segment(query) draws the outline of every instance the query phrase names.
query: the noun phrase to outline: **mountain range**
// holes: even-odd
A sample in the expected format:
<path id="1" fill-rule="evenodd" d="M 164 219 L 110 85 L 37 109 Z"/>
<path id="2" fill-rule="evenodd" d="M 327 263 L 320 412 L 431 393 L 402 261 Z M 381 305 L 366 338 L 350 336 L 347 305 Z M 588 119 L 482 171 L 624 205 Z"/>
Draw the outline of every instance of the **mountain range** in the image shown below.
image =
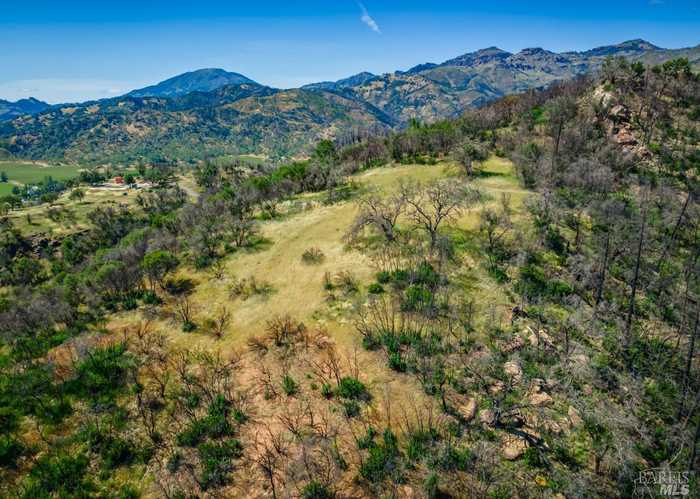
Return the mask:
<path id="1" fill-rule="evenodd" d="M 51 106 L 47 103 L 33 98 L 28 98 L 26 99 L 21 99 L 15 102 L 0 99 L 0 121 L 12 120 L 13 119 L 23 115 L 36 114 L 49 108 Z"/>
<path id="2" fill-rule="evenodd" d="M 684 56 L 697 68 L 700 64 L 700 46 L 683 49 L 663 49 L 643 40 L 630 41 L 585 51 L 556 53 L 540 48 L 527 48 L 515 54 L 493 47 L 467 53 L 441 63 L 423 63 L 404 71 L 377 75 L 365 72 L 333 82 L 327 81 L 306 85 L 298 89 L 277 89 L 262 85 L 240 74 L 217 69 L 204 69 L 186 73 L 120 97 L 78 104 L 52 106 L 33 100 L 38 105 L 0 124 L 0 148 L 15 156 L 37 159 L 63 159 L 92 162 L 130 162 L 136 160 L 194 160 L 221 154 L 254 153 L 278 156 L 303 155 L 318 138 L 334 137 L 352 128 L 391 128 L 404 126 L 411 120 L 432 121 L 458 115 L 465 110 L 505 95 L 543 87 L 598 69 L 607 57 L 613 56 L 653 64 Z"/>

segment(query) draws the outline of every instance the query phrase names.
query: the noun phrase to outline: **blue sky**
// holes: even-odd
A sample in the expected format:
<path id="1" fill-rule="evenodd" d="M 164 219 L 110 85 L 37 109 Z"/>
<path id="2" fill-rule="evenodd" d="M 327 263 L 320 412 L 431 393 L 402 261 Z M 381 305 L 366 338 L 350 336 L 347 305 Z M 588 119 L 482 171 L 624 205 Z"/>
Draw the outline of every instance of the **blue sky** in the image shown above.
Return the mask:
<path id="1" fill-rule="evenodd" d="M 675 48 L 700 44 L 700 0 L 534 1 L 487 1 L 345 0 L 324 0 L 251 2 L 196 0 L 95 2 L 91 1 L 3 0 L 0 9 L 0 98 L 14 100 L 31 95 L 52 102 L 70 102 L 113 96 L 196 68 L 219 67 L 244 74 L 264 84 L 279 87 L 293 87 L 314 81 L 338 79 L 362 71 L 381 73 L 407 68 L 422 62 L 440 62 L 466 52 L 493 45 L 511 51 L 540 46 L 554 51 L 581 50 L 640 37 L 663 47 Z"/>

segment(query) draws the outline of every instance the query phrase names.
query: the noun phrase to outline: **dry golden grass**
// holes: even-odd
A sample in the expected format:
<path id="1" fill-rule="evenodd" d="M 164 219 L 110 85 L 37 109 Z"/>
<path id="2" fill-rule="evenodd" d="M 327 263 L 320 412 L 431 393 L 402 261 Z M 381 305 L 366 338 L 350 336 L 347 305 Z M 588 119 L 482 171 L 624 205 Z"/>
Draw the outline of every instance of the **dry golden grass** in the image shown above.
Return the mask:
<path id="1" fill-rule="evenodd" d="M 16 226 L 21 229 L 24 234 L 32 235 L 42 233 L 51 236 L 64 236 L 79 231 L 88 227 L 87 214 L 97 207 L 111 204 L 116 206 L 122 204 L 131 206 L 135 204 L 139 191 L 135 190 L 119 189 L 86 188 L 84 200 L 74 201 L 69 199 L 70 191 L 64 192 L 55 203 L 50 206 L 45 204 L 23 208 L 9 213 L 9 217 Z M 66 216 L 59 221 L 53 221 L 48 216 L 48 212 L 51 207 L 65 211 Z"/>
<path id="2" fill-rule="evenodd" d="M 356 213 L 355 203 L 348 201 L 328 206 L 309 201 L 310 209 L 281 219 L 262 222 L 261 235 L 271 243 L 256 250 L 241 250 L 224 259 L 224 278 L 216 279 L 209 270 L 200 271 L 184 267 L 179 276 L 193 279 L 198 284 L 191 298 L 195 312 L 195 321 L 201 324 L 206 319 L 212 317 L 224 306 L 232 313 L 231 323 L 221 340 L 203 332 L 183 333 L 175 319 L 161 319 L 158 325 L 169 333 L 174 343 L 179 347 L 229 350 L 242 347 L 250 337 L 260 335 L 269 319 L 278 315 L 288 314 L 312 327 L 325 327 L 335 342 L 347 352 L 358 347 L 359 339 L 345 311 L 351 308 L 353 297 L 340 297 L 330 307 L 322 283 L 325 273 L 352 272 L 363 287 L 371 282 L 376 271 L 367 257 L 358 251 L 347 247 L 343 238 Z M 447 163 L 427 166 L 403 165 L 373 169 L 356 176 L 354 181 L 389 192 L 397 188 L 401 180 L 427 181 L 436 178 L 459 175 L 458 167 Z M 499 158 L 491 158 L 483 164 L 485 174 L 473 182 L 489 196 L 488 204 L 496 204 L 502 192 L 510 194 L 516 214 L 528 192 L 519 187 L 510 161 Z M 465 257 L 464 271 L 459 276 L 464 285 L 476 291 L 490 303 L 499 303 L 503 301 L 500 291 L 469 258 Z M 268 294 L 250 296 L 246 299 L 230 297 L 229 289 L 235 281 L 253 278 L 259 283 L 269 284 L 273 290 Z M 457 225 L 468 232 L 477 229 L 479 220 L 480 205 L 464 212 Z M 325 254 L 321 264 L 311 265 L 302 262 L 302 253 L 312 247 L 317 247 Z M 114 317 L 113 326 L 128 325 L 138 320 L 137 314 L 125 313 Z M 314 196 L 303 196 L 308 201 Z"/>

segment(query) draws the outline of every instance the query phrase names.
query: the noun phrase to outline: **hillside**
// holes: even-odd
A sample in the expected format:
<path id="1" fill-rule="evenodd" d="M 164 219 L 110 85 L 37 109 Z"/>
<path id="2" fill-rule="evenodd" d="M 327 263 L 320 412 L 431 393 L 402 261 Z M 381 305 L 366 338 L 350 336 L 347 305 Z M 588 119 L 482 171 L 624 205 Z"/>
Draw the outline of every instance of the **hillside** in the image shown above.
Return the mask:
<path id="1" fill-rule="evenodd" d="M 308 85 L 301 89 L 279 90 L 259 85 L 236 73 L 210 69 L 187 73 L 119 98 L 68 106 L 55 106 L 35 116 L 22 116 L 0 125 L 0 150 L 20 158 L 39 159 L 63 159 L 93 163 L 108 162 L 126 163 L 141 160 L 189 161 L 228 153 L 250 153 L 281 157 L 303 156 L 309 154 L 313 142 L 323 137 L 338 137 L 350 128 L 368 130 L 406 127 L 414 118 L 427 123 L 458 116 L 467 109 L 479 106 L 505 95 L 541 88 L 599 70 L 607 57 L 624 57 L 631 61 L 658 63 L 677 57 L 686 57 L 693 66 L 700 62 L 700 47 L 674 50 L 662 49 L 640 39 L 581 52 L 554 53 L 540 48 L 530 48 L 514 54 L 493 47 L 462 55 L 439 64 L 425 63 L 409 70 L 378 76 L 364 72 L 336 82 L 324 82 Z"/>
<path id="2" fill-rule="evenodd" d="M 388 116 L 362 102 L 327 92 L 298 90 L 280 91 L 254 84 L 224 86 L 212 92 L 196 92 L 173 98 L 142 98 L 126 97 L 95 102 L 88 105 L 56 108 L 37 116 L 26 116 L 0 128 L 1 134 L 14 133 L 6 142 L 6 149 L 18 156 L 32 158 L 62 158 L 75 161 L 100 162 L 129 162 L 137 159 L 156 160 L 160 158 L 186 160 L 199 159 L 226 154 L 259 153 L 278 156 L 305 151 L 309 144 L 347 128 L 358 127 L 388 128 L 394 124 Z"/>
<path id="3" fill-rule="evenodd" d="M 605 65 L 600 75 L 504 98 L 435 125 L 417 123 L 392 134 L 364 135 L 343 147 L 322 139 L 306 159 L 274 166 L 223 158 L 204 162 L 178 175 L 164 164 L 130 170 L 138 189 L 122 185 L 114 196 L 82 174 L 83 185 L 50 205 L 2 204 L 0 250 L 0 495 L 11 497 L 158 497 L 445 498 L 478 497 L 627 498 L 639 493 L 639 478 L 661 469 L 696 496 L 700 466 L 700 202 L 700 77 L 684 59 L 651 68 L 617 60 Z M 244 84 L 232 102 L 219 93 L 227 112 L 308 121 L 307 108 L 329 120 L 328 101 L 347 107 L 341 96 L 300 90 L 267 92 Z M 42 209 L 60 231 L 30 234 L 25 227 Z M 128 101 L 156 107 L 165 117 L 169 99 Z"/>
<path id="4" fill-rule="evenodd" d="M 22 99 L 15 102 L 12 102 L 0 99 L 0 122 L 5 121 L 12 120 L 22 115 L 35 114 L 45 110 L 51 106 L 48 103 L 32 98 Z"/>
<path id="5" fill-rule="evenodd" d="M 528 48 L 514 54 L 493 47 L 462 55 L 439 64 L 427 63 L 419 65 L 406 71 L 383 75 L 347 88 L 403 123 L 414 117 L 427 122 L 458 115 L 467 108 L 482 105 L 499 97 L 549 85 L 599 70 L 607 57 L 624 57 L 629 60 L 653 64 L 658 64 L 670 59 L 685 57 L 696 67 L 700 67 L 700 47 L 674 50 L 662 49 L 642 40 L 633 40 L 616 45 L 601 47 L 583 52 L 556 53 L 539 48 Z"/>

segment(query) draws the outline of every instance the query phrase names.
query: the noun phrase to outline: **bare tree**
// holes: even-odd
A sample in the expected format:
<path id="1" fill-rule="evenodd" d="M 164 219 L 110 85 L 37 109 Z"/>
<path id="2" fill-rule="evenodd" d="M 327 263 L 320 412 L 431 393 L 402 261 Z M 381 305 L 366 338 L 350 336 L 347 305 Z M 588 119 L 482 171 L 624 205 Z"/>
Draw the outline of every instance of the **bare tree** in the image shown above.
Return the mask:
<path id="1" fill-rule="evenodd" d="M 439 229 L 443 224 L 454 220 L 461 212 L 464 207 L 478 199 L 478 191 L 463 184 L 457 183 L 453 180 L 437 180 L 424 185 L 417 183 L 405 183 L 401 185 L 401 192 L 408 206 L 408 215 L 414 222 L 426 232 L 430 239 L 430 246 L 432 252 L 438 243 Z"/>
<path id="2" fill-rule="evenodd" d="M 388 242 L 393 242 L 396 238 L 395 230 L 399 217 L 406 211 L 406 199 L 401 193 L 382 198 L 377 192 L 373 192 L 362 198 L 358 203 L 360 211 L 349 231 L 348 238 L 355 239 L 365 227 L 371 227 L 381 232 Z"/>
<path id="3" fill-rule="evenodd" d="M 228 327 L 231 323 L 232 315 L 230 311 L 227 307 L 223 306 L 219 310 L 213 320 L 212 326 L 212 330 L 215 336 L 219 339 L 221 338 Z"/>
<path id="4" fill-rule="evenodd" d="M 577 105 L 575 100 L 572 96 L 564 95 L 551 100 L 547 107 L 548 117 L 548 124 L 547 131 L 553 142 L 552 163 L 554 169 L 557 163 L 562 135 L 567 124 L 576 116 L 577 110 Z"/>

